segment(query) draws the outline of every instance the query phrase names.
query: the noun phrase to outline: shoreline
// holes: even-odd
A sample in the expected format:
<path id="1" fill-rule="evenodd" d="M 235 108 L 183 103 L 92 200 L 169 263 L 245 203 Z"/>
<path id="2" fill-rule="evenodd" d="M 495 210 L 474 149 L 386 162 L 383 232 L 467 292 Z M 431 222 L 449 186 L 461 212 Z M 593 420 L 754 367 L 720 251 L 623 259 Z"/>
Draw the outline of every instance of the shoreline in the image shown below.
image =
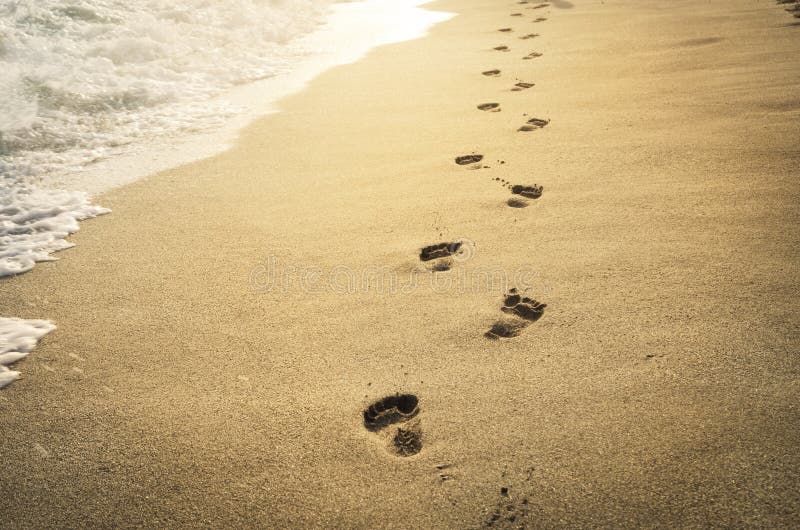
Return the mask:
<path id="1" fill-rule="evenodd" d="M 266 78 L 230 88 L 206 102 L 209 107 L 233 107 L 238 110 L 229 116 L 220 119 L 221 124 L 190 132 L 179 132 L 149 140 L 138 139 L 124 152 L 107 156 L 83 168 L 57 177 L 38 177 L 50 187 L 85 192 L 96 195 L 156 174 L 217 155 L 230 149 L 243 129 L 256 120 L 280 111 L 280 101 L 302 90 L 319 75 L 329 69 L 352 63 L 362 58 L 373 48 L 424 36 L 431 26 L 448 18 L 451 14 L 421 9 L 429 0 L 406 0 L 400 5 L 380 0 L 357 1 L 333 3 L 327 20 L 311 33 L 295 38 L 291 45 L 307 51 L 308 55 L 300 60 L 287 71 Z M 406 25 L 405 29 L 397 29 L 392 25 L 399 20 Z M 338 42 L 341 49 L 333 49 Z"/>
<path id="2" fill-rule="evenodd" d="M 151 176 L 96 197 L 115 213 L 84 223 L 61 258 L 4 283 L 0 306 L 15 317 L 51 319 L 59 325 L 21 365 L 24 377 L 0 393 L 5 465 L 0 475 L 4 519 L 35 527 L 78 526 L 512 527 L 525 526 L 791 526 L 799 524 L 797 334 L 798 236 L 786 227 L 800 219 L 797 183 L 797 41 L 780 6 L 725 1 L 672 3 L 669 9 L 629 1 L 550 5 L 439 0 L 424 7 L 462 15 L 437 25 L 422 39 L 381 46 L 356 63 L 327 70 L 300 92 L 281 100 L 282 111 L 253 121 L 227 152 Z M 286 289 L 253 289 L 252 278 L 274 256 L 281 270 L 355 271 L 384 268 L 399 275 L 422 269 L 425 278 L 472 277 L 486 270 L 504 271 L 521 293 L 519 302 L 504 299 L 505 288 L 441 292 L 428 284 L 387 296 L 372 290 L 310 292 L 294 281 Z M 399 456 L 390 429 L 372 429 L 382 397 L 414 395 L 398 406 L 412 456 Z M 483 335 L 504 318 L 519 322 L 523 295 L 548 304 L 513 337 L 489 340 Z M 544 187 L 540 196 L 514 208 L 508 184 Z M 456 156 L 483 154 L 479 170 L 455 163 Z M 534 118 L 551 121 L 530 131 L 518 131 Z M 499 103 L 500 113 L 477 109 L 484 103 Z M 509 275 L 530 270 L 524 281 Z"/>

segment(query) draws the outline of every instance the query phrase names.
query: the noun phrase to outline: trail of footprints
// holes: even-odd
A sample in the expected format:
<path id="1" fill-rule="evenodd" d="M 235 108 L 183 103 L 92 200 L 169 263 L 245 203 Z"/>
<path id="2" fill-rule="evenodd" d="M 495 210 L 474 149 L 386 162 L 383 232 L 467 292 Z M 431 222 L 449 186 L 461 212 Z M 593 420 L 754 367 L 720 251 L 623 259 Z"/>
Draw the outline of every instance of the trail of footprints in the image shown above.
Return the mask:
<path id="1" fill-rule="evenodd" d="M 423 436 L 420 418 L 420 401 L 417 395 L 399 393 L 384 397 L 370 404 L 363 412 L 364 427 L 383 443 L 388 452 L 399 457 L 412 457 L 423 450 Z M 505 293 L 499 308 L 500 315 L 484 334 L 485 338 L 494 341 L 513 339 L 544 315 L 546 304 L 527 296 L 516 288 L 511 288 Z M 445 272 L 452 268 L 456 259 L 465 252 L 464 240 L 457 240 L 432 244 L 419 249 L 418 260 L 433 274 Z M 524 497 L 517 502 L 511 499 L 507 487 L 502 487 L 501 500 L 497 508 L 484 523 L 484 527 L 513 524 L 518 517 L 523 517 L 527 512 L 528 499 Z M 511 192 L 506 205 L 515 208 L 523 208 L 543 195 L 543 186 L 533 183 L 529 184 L 513 183 L 501 177 L 495 177 L 491 179 Z M 454 162 L 459 166 L 475 170 L 491 168 L 485 162 L 483 154 L 473 153 L 456 156 Z M 550 119 L 526 116 L 526 121 L 516 130 L 520 132 L 531 132 L 541 130 L 550 124 Z M 502 111 L 500 102 L 487 102 L 475 105 L 479 111 L 496 113 Z M 517 93 L 534 87 L 534 83 L 518 80 L 510 90 Z M 525 9 L 542 9 L 550 4 L 521 0 L 519 4 L 532 4 Z M 502 73 L 500 69 L 492 69 L 481 72 L 485 77 L 499 77 Z M 540 52 L 532 51 L 521 60 L 530 60 L 543 56 Z M 505 44 L 494 47 L 493 51 L 510 52 L 511 48 Z M 530 33 L 519 37 L 522 41 L 538 37 L 539 33 Z M 444 482 L 453 478 L 449 473 L 439 473 L 440 482 Z M 531 22 L 538 23 L 546 21 L 547 17 L 537 17 Z M 513 28 L 508 27 L 497 30 L 504 33 L 511 33 Z M 510 16 L 523 17 L 524 13 L 516 12 Z M 452 465 L 435 466 L 440 471 Z"/>

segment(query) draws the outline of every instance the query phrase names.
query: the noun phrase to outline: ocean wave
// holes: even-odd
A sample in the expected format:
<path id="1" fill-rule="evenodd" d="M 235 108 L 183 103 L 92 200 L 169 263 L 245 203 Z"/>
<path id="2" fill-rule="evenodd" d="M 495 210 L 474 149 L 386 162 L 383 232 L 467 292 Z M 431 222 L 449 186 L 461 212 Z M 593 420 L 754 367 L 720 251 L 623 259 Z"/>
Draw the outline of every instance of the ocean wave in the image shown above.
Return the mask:
<path id="1" fill-rule="evenodd" d="M 107 0 L 77 1 L 55 0 L 20 0 L 0 3 L 0 164 L 0 173 L 9 176 L 26 176 L 59 173 L 75 169 L 118 152 L 137 140 L 216 127 L 235 110 L 226 104 L 208 104 L 209 100 L 232 86 L 282 73 L 308 52 L 291 43 L 296 37 L 311 32 L 322 22 L 331 0 L 186 0 L 179 3 L 163 0 Z"/>

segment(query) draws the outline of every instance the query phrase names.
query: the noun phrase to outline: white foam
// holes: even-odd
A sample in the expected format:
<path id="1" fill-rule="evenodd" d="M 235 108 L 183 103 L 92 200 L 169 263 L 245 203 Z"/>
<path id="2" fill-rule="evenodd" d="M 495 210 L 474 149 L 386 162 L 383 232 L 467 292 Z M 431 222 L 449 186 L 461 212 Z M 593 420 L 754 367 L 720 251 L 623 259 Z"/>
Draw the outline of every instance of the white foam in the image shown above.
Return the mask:
<path id="1" fill-rule="evenodd" d="M 120 152 L 144 138 L 163 137 L 216 127 L 234 111 L 230 106 L 207 104 L 210 98 L 233 86 L 285 72 L 308 51 L 294 44 L 294 39 L 315 29 L 323 21 L 331 0 L 132 0 L 37 0 L 33 1 L 0 2 L 0 170 L 0 174 L 46 176 L 67 172 Z"/>
<path id="2" fill-rule="evenodd" d="M 33 268 L 36 262 L 56 260 L 51 253 L 71 247 L 73 244 L 66 241 L 67 236 L 79 230 L 78 221 L 90 218 L 109 212 L 106 208 L 91 204 L 86 193 L 71 191 L 44 189 L 28 184 L 21 183 L 13 179 L 0 180 L 0 277 L 23 273 Z"/>
<path id="3" fill-rule="evenodd" d="M 151 43 L 126 41 L 109 43 L 96 50 L 105 61 L 76 61 L 85 71 L 86 83 L 96 87 L 92 97 L 81 96 L 53 113 L 49 107 L 37 109 L 30 104 L 30 90 L 14 103 L 5 103 L 14 110 L 5 114 L 9 123 L 24 124 L 23 130 L 6 133 L 6 145 L 14 147 L 13 156 L 0 157 L 0 174 L 5 157 L 8 172 L 34 174 L 46 186 L 100 193 L 150 174 L 224 151 L 235 139 L 238 131 L 257 117 L 277 110 L 276 101 L 303 88 L 310 80 L 333 66 L 355 62 L 376 46 L 420 37 L 432 26 L 455 15 L 420 8 L 429 0 L 371 0 L 337 3 L 328 8 L 328 0 L 307 0 L 297 3 L 273 2 L 273 12 L 259 14 L 262 26 L 280 26 L 281 22 L 268 22 L 269 16 L 291 17 L 293 30 L 252 42 L 242 38 L 205 56 L 199 39 L 186 60 L 174 57 L 150 60 L 147 50 Z M 180 31 L 209 33 L 205 47 L 231 37 L 192 25 L 203 24 L 193 13 L 188 26 Z M 184 18 L 198 0 L 161 14 L 162 23 Z M 135 53 L 141 62 L 120 62 L 122 56 L 140 45 L 146 49 Z M 237 4 L 260 4 L 254 0 L 238 0 L 224 10 L 235 10 Z M 48 96 L 39 102 L 49 106 L 63 101 Z M 0 134 L 3 134 L 4 103 L 0 97 Z M 202 0 L 217 10 L 222 0 Z M 185 48 L 177 45 L 163 49 L 172 54 Z M 103 106 L 103 111 L 88 117 L 84 114 Z M 3 89 L 0 79 L 0 95 L 15 91 Z M 35 131 L 36 142 L 25 135 Z M 251 22 L 240 21 L 248 32 Z M 78 51 L 85 48 L 82 41 L 76 45 Z M 70 75 L 67 87 L 75 80 Z M 13 64 L 5 72 L 13 72 Z"/>
<path id="4" fill-rule="evenodd" d="M 8 318 L 0 317 L 0 388 L 5 387 L 19 377 L 19 372 L 10 370 L 7 366 L 27 356 L 36 346 L 39 339 L 57 328 L 52 322 L 45 320 L 27 320 L 15 318 Z"/>

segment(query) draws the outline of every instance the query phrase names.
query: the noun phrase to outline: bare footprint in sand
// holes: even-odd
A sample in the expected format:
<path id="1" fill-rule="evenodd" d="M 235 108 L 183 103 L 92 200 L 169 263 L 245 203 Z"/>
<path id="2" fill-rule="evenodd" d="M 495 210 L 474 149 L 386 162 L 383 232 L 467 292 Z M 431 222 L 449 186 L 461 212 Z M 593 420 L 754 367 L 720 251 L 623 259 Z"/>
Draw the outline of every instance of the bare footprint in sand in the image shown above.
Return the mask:
<path id="1" fill-rule="evenodd" d="M 510 32 L 514 30 L 511 28 L 502 28 L 497 30 L 500 32 Z"/>
<path id="2" fill-rule="evenodd" d="M 536 199 L 540 198 L 543 192 L 543 186 L 537 185 L 535 184 L 531 186 L 521 185 L 513 185 L 510 187 L 512 194 L 519 195 L 531 199 Z"/>
<path id="3" fill-rule="evenodd" d="M 509 47 L 505 45 L 501 45 L 501 46 L 494 47 L 493 49 L 497 51 L 501 51 L 506 52 L 510 51 L 510 49 Z"/>
<path id="4" fill-rule="evenodd" d="M 477 106 L 478 109 L 484 111 L 498 112 L 501 111 L 499 103 L 485 103 Z"/>
<path id="5" fill-rule="evenodd" d="M 543 128 L 549 124 L 551 120 L 547 120 L 536 118 L 532 118 L 527 120 L 526 124 L 519 128 L 518 131 L 524 132 L 528 132 L 537 130 Z"/>
<path id="6" fill-rule="evenodd" d="M 526 60 L 528 60 L 536 58 L 541 57 L 543 54 L 539 52 L 531 52 L 526 56 L 521 59 Z"/>
<path id="7" fill-rule="evenodd" d="M 490 514 L 483 524 L 484 528 L 500 527 L 501 528 L 526 528 L 524 522 L 530 511 L 530 502 L 527 496 L 512 495 L 509 487 L 501 487 L 499 491 L 500 497 Z"/>
<path id="8" fill-rule="evenodd" d="M 499 320 L 484 334 L 486 338 L 492 339 L 509 338 L 518 336 L 525 327 L 541 318 L 547 305 L 536 300 L 520 295 L 516 288 L 512 288 L 505 296 L 501 311 L 511 316 Z"/>
<path id="9" fill-rule="evenodd" d="M 507 206 L 514 208 L 525 208 L 530 204 L 524 199 L 512 197 L 507 200 Z"/>
<path id="10" fill-rule="evenodd" d="M 520 39 L 525 40 L 531 39 L 536 37 L 541 36 L 537 33 L 531 33 L 520 37 Z"/>
<path id="11" fill-rule="evenodd" d="M 459 165 L 469 165 L 478 163 L 483 160 L 483 155 L 479 154 L 472 154 L 468 155 L 463 155 L 455 157 L 455 163 Z"/>
<path id="12" fill-rule="evenodd" d="M 507 200 L 507 205 L 514 208 L 524 208 L 528 206 L 530 202 L 525 199 L 532 199 L 534 200 L 540 198 L 543 192 L 543 187 L 535 184 L 533 185 L 514 185 L 502 178 L 497 177 L 493 180 L 497 181 L 510 190 L 513 195 L 517 195 L 520 197 L 512 197 Z"/>
<path id="13" fill-rule="evenodd" d="M 543 316 L 544 310 L 547 305 L 536 300 L 520 295 L 516 289 L 512 288 L 505 297 L 503 306 L 500 310 L 506 313 L 515 315 L 529 322 L 534 322 Z"/>
<path id="14" fill-rule="evenodd" d="M 511 91 L 519 91 L 528 89 L 536 85 L 534 83 L 524 82 L 518 82 L 512 87 Z"/>
<path id="15" fill-rule="evenodd" d="M 512 338 L 518 336 L 527 325 L 527 323 L 523 321 L 506 319 L 501 319 L 492 325 L 492 327 L 483 335 L 487 338 L 493 340 L 497 340 L 501 338 Z"/>
<path id="16" fill-rule="evenodd" d="M 410 421 L 420 412 L 418 396 L 412 394 L 394 394 L 374 402 L 363 412 L 364 426 L 370 431 L 381 435 L 389 449 L 398 456 L 408 457 L 418 453 L 422 450 L 422 432 L 418 421 Z M 386 428 L 396 424 L 402 424 L 395 430 Z"/>
<path id="17" fill-rule="evenodd" d="M 533 20 L 534 23 L 539 23 L 547 20 L 547 18 L 545 17 L 539 17 Z"/>
<path id="18" fill-rule="evenodd" d="M 495 77 L 500 75 L 501 71 L 498 69 L 492 69 L 494 70 L 490 70 L 482 72 L 482 75 Z"/>
<path id="19" fill-rule="evenodd" d="M 454 241 L 452 242 L 444 242 L 427 246 L 421 249 L 419 254 L 419 258 L 426 266 L 430 270 L 434 272 L 438 272 L 450 270 L 453 265 L 453 256 L 464 257 L 469 254 L 468 249 L 462 249 L 463 245 L 463 241 Z"/>
<path id="20" fill-rule="evenodd" d="M 519 17 L 524 15 L 521 13 L 513 13 L 509 16 L 515 17 Z"/>

